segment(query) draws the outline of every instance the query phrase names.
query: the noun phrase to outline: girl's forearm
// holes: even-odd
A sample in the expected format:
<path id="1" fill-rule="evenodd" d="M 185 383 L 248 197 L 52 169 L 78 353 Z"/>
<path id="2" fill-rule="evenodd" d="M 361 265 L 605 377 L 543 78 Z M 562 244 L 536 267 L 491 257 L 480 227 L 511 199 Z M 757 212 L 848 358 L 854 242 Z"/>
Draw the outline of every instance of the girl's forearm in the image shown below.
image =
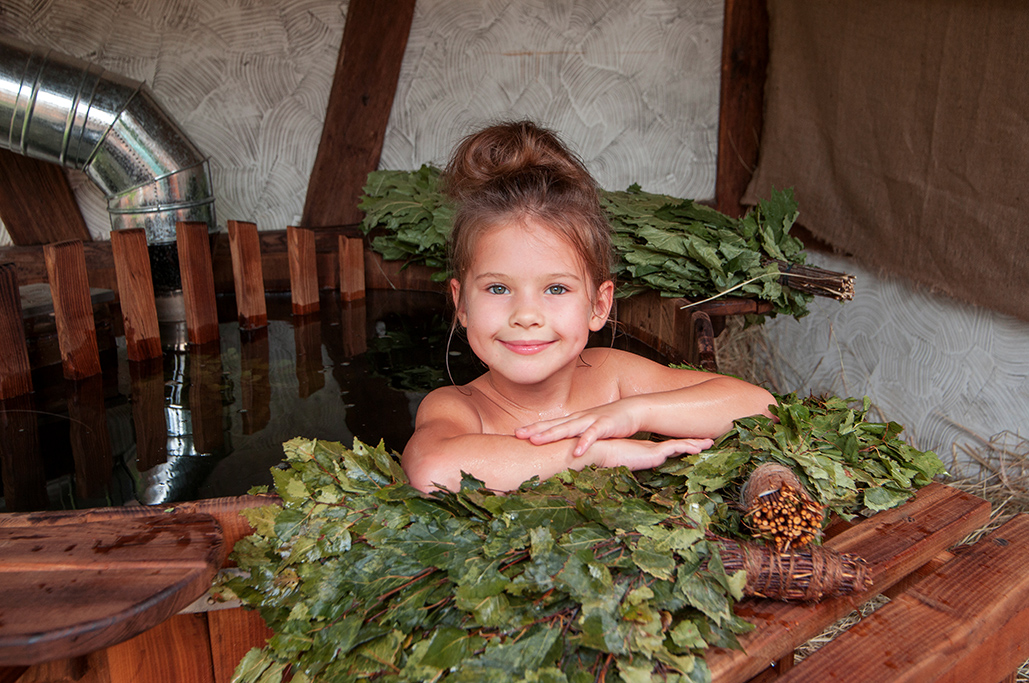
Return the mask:
<path id="1" fill-rule="evenodd" d="M 536 475 L 543 480 L 568 469 L 580 469 L 596 463 L 601 450 L 578 457 L 573 456 L 576 439 L 566 439 L 542 445 L 535 445 L 513 436 L 494 434 L 468 434 L 438 440 L 430 450 L 423 451 L 416 447 L 404 453 L 404 467 L 413 485 L 424 492 L 441 486 L 455 492 L 460 486 L 462 471 L 482 481 L 490 489 L 509 492 Z"/>
<path id="2" fill-rule="evenodd" d="M 640 431 L 675 437 L 715 438 L 728 431 L 735 419 L 759 414 L 770 415 L 768 405 L 774 403 L 774 397 L 765 389 L 730 377 L 718 376 L 704 382 L 684 388 L 661 392 L 631 396 L 619 400 L 625 402 L 625 408 L 634 412 Z"/>

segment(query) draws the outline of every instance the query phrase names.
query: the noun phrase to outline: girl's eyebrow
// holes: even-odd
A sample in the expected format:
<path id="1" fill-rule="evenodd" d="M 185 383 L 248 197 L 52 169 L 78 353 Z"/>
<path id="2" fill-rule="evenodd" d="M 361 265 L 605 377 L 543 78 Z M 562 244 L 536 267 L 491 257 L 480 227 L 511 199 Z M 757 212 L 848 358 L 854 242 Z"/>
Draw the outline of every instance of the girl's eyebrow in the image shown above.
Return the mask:
<path id="1" fill-rule="evenodd" d="M 570 280 L 581 281 L 583 277 L 571 272 L 559 272 L 545 275 L 542 279 L 550 281 L 555 280 Z M 494 272 L 485 272 L 475 276 L 474 280 L 482 280 L 486 279 L 493 280 L 501 280 L 510 279 L 509 274 Z"/>

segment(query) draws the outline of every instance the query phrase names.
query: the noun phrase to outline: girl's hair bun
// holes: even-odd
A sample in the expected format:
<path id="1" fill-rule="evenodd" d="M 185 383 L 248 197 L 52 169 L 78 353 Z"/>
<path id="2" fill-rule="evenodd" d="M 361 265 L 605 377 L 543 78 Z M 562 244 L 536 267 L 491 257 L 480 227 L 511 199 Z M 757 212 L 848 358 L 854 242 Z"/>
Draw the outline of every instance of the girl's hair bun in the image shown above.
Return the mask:
<path id="1" fill-rule="evenodd" d="M 530 121 L 518 121 L 493 125 L 463 139 L 452 156 L 444 177 L 444 190 L 453 199 L 459 201 L 492 185 L 514 180 L 521 174 L 543 174 L 575 186 L 595 187 L 594 181 L 580 160 L 569 151 L 553 132 Z"/>

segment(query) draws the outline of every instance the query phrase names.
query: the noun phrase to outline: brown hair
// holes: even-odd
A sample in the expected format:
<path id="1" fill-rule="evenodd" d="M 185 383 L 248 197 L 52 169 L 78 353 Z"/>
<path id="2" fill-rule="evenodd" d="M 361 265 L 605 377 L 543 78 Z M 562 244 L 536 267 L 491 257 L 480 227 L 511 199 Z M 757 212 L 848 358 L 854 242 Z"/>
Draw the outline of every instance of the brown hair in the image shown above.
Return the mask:
<path id="1" fill-rule="evenodd" d="M 444 173 L 443 189 L 457 206 L 449 243 L 451 274 L 460 281 L 466 275 L 477 239 L 487 230 L 503 222 L 532 218 L 568 241 L 581 257 L 588 277 L 595 288 L 611 277 L 611 246 L 610 227 L 600 206 L 596 183 L 581 161 L 569 151 L 554 133 L 529 121 L 496 124 L 466 137 L 457 147 Z"/>

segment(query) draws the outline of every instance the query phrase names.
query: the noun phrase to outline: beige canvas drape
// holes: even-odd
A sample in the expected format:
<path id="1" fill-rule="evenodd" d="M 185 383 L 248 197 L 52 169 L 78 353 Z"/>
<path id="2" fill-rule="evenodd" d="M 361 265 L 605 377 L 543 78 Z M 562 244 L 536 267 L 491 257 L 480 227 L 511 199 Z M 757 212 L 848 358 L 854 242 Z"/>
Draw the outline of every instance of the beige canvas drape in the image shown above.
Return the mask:
<path id="1" fill-rule="evenodd" d="M 770 57 L 759 165 L 743 200 L 749 204 L 768 196 L 772 187 L 793 187 L 800 205 L 800 222 L 817 236 L 871 266 L 908 277 L 957 298 L 1029 320 L 1029 3 L 995 0 L 770 0 Z"/>

